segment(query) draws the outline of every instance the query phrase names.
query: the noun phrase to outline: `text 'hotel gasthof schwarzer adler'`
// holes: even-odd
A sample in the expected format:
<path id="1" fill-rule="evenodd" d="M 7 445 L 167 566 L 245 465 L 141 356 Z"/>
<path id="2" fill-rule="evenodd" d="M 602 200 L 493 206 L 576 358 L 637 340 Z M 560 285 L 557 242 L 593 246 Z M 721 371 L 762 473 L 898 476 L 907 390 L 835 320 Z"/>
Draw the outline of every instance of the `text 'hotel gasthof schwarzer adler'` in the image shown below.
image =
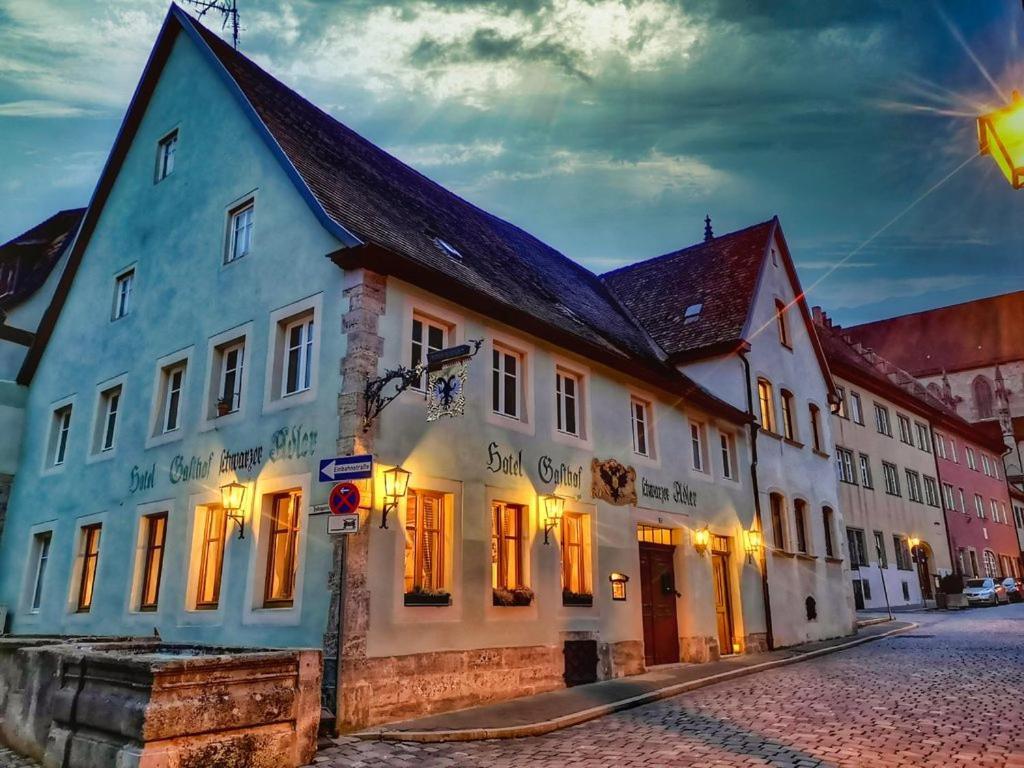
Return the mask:
<path id="1" fill-rule="evenodd" d="M 832 412 L 849 404 L 836 384 L 777 218 L 719 237 L 711 231 L 696 245 L 596 276 L 532 236 L 440 187 L 321 111 L 174 6 L 167 17 L 87 210 L 63 212 L 0 250 L 0 293 L 5 293 L 0 420 L 14 439 L 0 448 L 0 478 L 10 487 L 0 551 L 0 599 L 15 634 L 160 635 L 164 640 L 237 646 L 324 648 L 326 682 L 341 730 L 644 671 L 652 665 L 710 660 L 852 633 L 855 621 L 850 560 Z M 922 601 L 951 561 L 930 511 L 911 529 L 885 533 L 924 537 L 933 555 L 906 602 Z M 332 458 L 372 455 L 372 473 L 347 500 L 332 497 Z M 339 532 L 326 504 L 352 503 L 351 525 Z M 5 254 L 17 254 L 19 270 L 2 272 Z"/>

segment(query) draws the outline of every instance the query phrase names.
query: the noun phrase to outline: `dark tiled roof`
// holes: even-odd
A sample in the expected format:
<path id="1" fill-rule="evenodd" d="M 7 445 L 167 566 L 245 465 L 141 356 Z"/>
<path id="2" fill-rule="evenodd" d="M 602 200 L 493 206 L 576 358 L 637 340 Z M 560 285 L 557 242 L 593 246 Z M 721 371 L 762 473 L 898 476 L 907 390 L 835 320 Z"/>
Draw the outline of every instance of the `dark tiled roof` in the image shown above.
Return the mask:
<path id="1" fill-rule="evenodd" d="M 993 365 L 1011 360 L 1024 360 L 1024 291 L 1011 293 L 850 327 L 845 330 L 853 338 L 914 374 L 920 376 Z"/>
<path id="2" fill-rule="evenodd" d="M 754 295 L 761 266 L 778 221 L 774 219 L 679 250 L 607 273 L 601 277 L 670 357 L 737 341 L 742 338 Z M 697 303 L 703 306 L 696 321 L 684 322 L 684 310 Z"/>
<path id="3" fill-rule="evenodd" d="M 16 263 L 17 267 L 14 292 L 0 297 L 0 309 L 7 309 L 25 300 L 42 286 L 72 240 L 85 212 L 84 208 L 60 211 L 44 221 L 0 246 L 0 264 Z"/>
<path id="4" fill-rule="evenodd" d="M 489 297 L 493 302 L 524 310 L 547 324 L 562 328 L 613 353 L 658 360 L 657 350 L 643 331 L 625 315 L 598 277 L 523 230 L 472 205 L 369 142 L 258 67 L 184 13 L 237 84 L 329 218 L 365 242 L 399 254 Z M 462 258 L 453 258 L 434 239 L 440 238 L 455 248 Z"/>

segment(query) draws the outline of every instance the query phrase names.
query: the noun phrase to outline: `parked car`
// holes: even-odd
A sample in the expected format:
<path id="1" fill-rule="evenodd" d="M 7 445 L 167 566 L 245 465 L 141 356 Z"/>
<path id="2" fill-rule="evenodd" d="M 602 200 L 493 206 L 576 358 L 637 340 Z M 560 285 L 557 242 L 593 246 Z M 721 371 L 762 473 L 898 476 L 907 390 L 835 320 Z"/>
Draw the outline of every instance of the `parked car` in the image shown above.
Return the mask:
<path id="1" fill-rule="evenodd" d="M 1007 577 L 1002 581 L 1002 585 L 1006 591 L 1007 597 L 1009 602 L 1020 602 L 1024 601 L 1024 591 L 1022 591 L 1022 585 L 1020 581 L 1013 577 Z"/>
<path id="2" fill-rule="evenodd" d="M 970 605 L 980 604 L 995 605 L 1009 602 L 1005 587 L 999 582 L 992 578 L 977 578 L 966 580 L 964 592 Z"/>

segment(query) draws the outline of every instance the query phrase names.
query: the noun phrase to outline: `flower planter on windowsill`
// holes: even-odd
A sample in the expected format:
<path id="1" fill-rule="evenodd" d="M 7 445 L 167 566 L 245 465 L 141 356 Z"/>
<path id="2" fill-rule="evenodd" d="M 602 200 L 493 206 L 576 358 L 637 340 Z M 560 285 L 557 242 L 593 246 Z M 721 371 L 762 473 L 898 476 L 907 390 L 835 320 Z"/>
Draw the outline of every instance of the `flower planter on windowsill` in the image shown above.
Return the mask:
<path id="1" fill-rule="evenodd" d="M 591 607 L 593 604 L 593 595 L 586 593 L 577 593 L 567 590 L 563 590 L 562 597 L 563 606 L 574 606 Z"/>
<path id="2" fill-rule="evenodd" d="M 514 606 L 519 607 L 531 605 L 534 595 L 533 591 L 527 588 L 518 588 L 514 590 L 498 589 L 494 589 L 492 594 L 493 606 L 510 607 Z"/>
<path id="3" fill-rule="evenodd" d="M 404 606 L 451 606 L 451 594 L 442 592 L 438 593 L 413 592 L 404 594 Z"/>

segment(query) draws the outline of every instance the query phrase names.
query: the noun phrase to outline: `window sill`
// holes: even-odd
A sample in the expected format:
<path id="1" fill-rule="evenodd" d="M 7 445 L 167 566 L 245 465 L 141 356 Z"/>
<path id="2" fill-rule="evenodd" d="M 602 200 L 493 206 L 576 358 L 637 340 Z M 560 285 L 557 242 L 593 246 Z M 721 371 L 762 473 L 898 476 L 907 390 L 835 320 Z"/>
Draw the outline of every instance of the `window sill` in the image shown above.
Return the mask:
<path id="1" fill-rule="evenodd" d="M 831 564 L 842 564 L 843 562 L 842 558 L 840 558 L 829 556 L 825 556 L 825 562 Z"/>
<path id="2" fill-rule="evenodd" d="M 432 594 L 426 594 L 406 593 L 403 597 L 403 605 L 409 607 L 449 607 L 452 603 L 450 593 Z"/>
<path id="3" fill-rule="evenodd" d="M 782 437 L 784 443 L 799 449 L 806 447 L 803 443 L 788 437 Z"/>
<path id="4" fill-rule="evenodd" d="M 773 431 L 762 428 L 759 430 L 759 434 L 779 441 L 783 440 L 781 435 Z"/>
<path id="5" fill-rule="evenodd" d="M 796 558 L 807 561 L 815 561 L 819 558 L 813 554 L 797 552 L 796 554 Z"/>
<path id="6" fill-rule="evenodd" d="M 786 550 L 773 547 L 771 550 L 773 555 L 782 557 L 791 558 L 795 558 L 795 553 Z"/>
<path id="7" fill-rule="evenodd" d="M 818 456 L 825 459 L 830 459 L 831 455 L 819 449 L 813 449 L 813 453 Z"/>

